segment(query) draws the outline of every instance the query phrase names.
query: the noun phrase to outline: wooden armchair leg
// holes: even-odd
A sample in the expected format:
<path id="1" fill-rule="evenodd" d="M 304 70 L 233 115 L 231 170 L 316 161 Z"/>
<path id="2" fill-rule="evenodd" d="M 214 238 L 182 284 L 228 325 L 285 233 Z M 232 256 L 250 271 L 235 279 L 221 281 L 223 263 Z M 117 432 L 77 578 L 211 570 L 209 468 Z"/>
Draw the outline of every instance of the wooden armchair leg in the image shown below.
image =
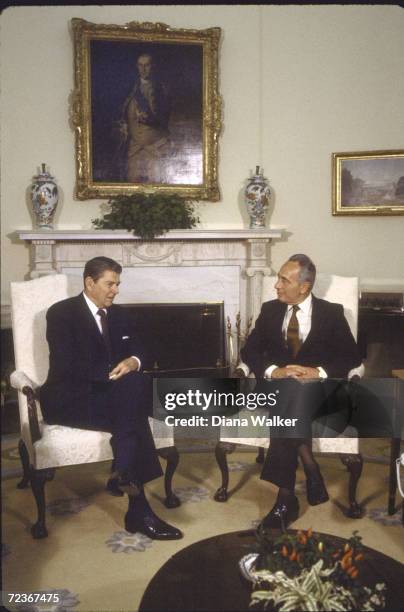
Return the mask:
<path id="1" fill-rule="evenodd" d="M 216 446 L 215 451 L 215 456 L 219 467 L 221 472 L 222 481 L 221 485 L 217 490 L 214 496 L 214 500 L 220 502 L 224 502 L 228 500 L 228 496 L 229 473 L 227 459 L 227 454 L 231 453 L 235 450 L 236 445 L 232 443 L 219 441 Z"/>
<path id="2" fill-rule="evenodd" d="M 45 519 L 46 508 L 45 503 L 45 484 L 48 480 L 52 480 L 55 472 L 55 469 L 49 469 L 39 470 L 31 469 L 30 478 L 31 486 L 37 506 L 38 516 L 37 522 L 31 527 L 31 533 L 34 539 L 41 539 L 48 536 L 48 532 L 46 528 Z"/>
<path id="3" fill-rule="evenodd" d="M 346 514 L 351 518 L 361 518 L 363 515 L 363 509 L 357 501 L 356 496 L 357 485 L 363 468 L 363 460 L 361 454 L 344 454 L 339 457 L 349 472 L 349 484 L 348 493 L 350 506 Z"/>
<path id="4" fill-rule="evenodd" d="M 18 449 L 23 471 L 23 475 L 21 481 L 17 485 L 17 489 L 23 489 L 28 487 L 30 483 L 30 474 L 29 455 L 24 441 L 20 438 L 18 445 Z"/>
<path id="5" fill-rule="evenodd" d="M 396 460 L 400 454 L 400 444 L 401 442 L 399 438 L 392 438 L 391 441 L 390 459 L 389 478 L 388 510 L 388 515 L 393 515 L 396 510 L 396 492 L 397 488 L 396 471 Z M 404 515 L 404 509 L 403 511 L 403 517 Z"/>
<path id="6" fill-rule="evenodd" d="M 265 459 L 265 448 L 263 447 L 259 447 L 256 459 L 256 463 L 261 464 L 263 464 Z"/>
<path id="7" fill-rule="evenodd" d="M 158 449 L 158 454 L 167 461 L 164 479 L 166 498 L 163 504 L 168 508 L 174 508 L 181 505 L 181 500 L 172 492 L 172 480 L 179 461 L 179 454 L 176 446 L 166 447 L 167 448 Z"/>

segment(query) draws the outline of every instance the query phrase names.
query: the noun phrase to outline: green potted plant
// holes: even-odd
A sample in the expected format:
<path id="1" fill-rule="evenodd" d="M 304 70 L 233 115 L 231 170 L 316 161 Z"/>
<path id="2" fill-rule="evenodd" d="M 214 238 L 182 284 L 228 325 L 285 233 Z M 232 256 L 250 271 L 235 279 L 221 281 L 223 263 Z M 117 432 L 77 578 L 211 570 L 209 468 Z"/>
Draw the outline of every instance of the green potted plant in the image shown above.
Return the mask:
<path id="1" fill-rule="evenodd" d="M 92 222 L 96 229 L 126 229 L 143 238 L 149 240 L 161 235 L 171 229 L 191 229 L 199 223 L 199 217 L 195 214 L 195 204 L 178 196 L 156 192 L 151 194 L 135 193 L 131 195 L 118 195 L 108 200 L 108 211 L 100 218 L 93 219 Z"/>
<path id="2" fill-rule="evenodd" d="M 259 553 L 247 555 L 240 562 L 240 568 L 243 575 L 253 583 L 250 605 L 251 610 L 270 610 L 278 612 L 335 611 L 353 610 L 358 611 L 371 611 L 384 609 L 385 604 L 385 583 L 377 584 L 372 588 L 363 585 L 360 581 L 360 563 L 364 555 L 360 537 L 355 531 L 351 538 L 342 544 L 332 536 L 313 533 L 311 529 L 294 533 L 285 532 L 275 539 L 270 531 L 260 528 L 257 533 Z"/>

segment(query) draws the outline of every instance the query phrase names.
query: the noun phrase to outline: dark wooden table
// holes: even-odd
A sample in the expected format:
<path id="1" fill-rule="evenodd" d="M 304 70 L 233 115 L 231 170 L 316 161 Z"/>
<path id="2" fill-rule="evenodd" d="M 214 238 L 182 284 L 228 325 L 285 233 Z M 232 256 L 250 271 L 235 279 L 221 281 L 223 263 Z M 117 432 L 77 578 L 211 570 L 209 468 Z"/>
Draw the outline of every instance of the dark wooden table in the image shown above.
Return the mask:
<path id="1" fill-rule="evenodd" d="M 171 557 L 160 569 L 152 579 L 146 589 L 139 607 L 139 612 L 166 611 L 174 612 L 181 611 L 241 611 L 248 612 L 251 590 L 251 584 L 242 577 L 237 564 L 242 556 L 252 551 L 255 541 L 254 530 L 227 533 L 199 541 L 183 549 Z M 386 610 L 404 610 L 404 565 L 383 554 L 364 546 L 364 559 L 361 563 L 361 576 L 365 585 L 373 585 L 378 582 L 385 582 L 387 586 Z M 344 539 L 335 536 L 336 543 L 345 543 Z"/>

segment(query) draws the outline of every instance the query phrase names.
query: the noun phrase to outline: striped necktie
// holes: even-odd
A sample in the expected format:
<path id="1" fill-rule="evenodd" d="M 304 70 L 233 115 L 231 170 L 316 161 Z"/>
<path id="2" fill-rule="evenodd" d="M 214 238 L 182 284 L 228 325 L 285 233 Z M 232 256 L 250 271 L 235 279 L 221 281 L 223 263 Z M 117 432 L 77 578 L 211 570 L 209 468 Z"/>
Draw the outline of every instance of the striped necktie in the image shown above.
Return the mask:
<path id="1" fill-rule="evenodd" d="M 298 305 L 293 305 L 293 312 L 288 325 L 286 339 L 289 350 L 294 357 L 296 356 L 300 348 L 301 344 L 299 337 L 299 324 L 296 313 L 300 309 Z"/>

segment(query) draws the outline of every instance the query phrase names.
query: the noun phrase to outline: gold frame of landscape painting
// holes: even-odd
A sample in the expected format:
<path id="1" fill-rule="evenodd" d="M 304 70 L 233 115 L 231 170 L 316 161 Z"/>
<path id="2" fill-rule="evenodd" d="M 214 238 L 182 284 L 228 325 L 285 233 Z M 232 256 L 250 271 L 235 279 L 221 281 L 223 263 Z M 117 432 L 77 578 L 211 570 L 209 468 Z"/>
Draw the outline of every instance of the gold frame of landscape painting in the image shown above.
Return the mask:
<path id="1" fill-rule="evenodd" d="M 332 195 L 332 215 L 356 216 L 367 215 L 381 216 L 404 215 L 404 150 L 391 150 L 389 151 L 378 151 L 339 153 L 332 153 L 332 176 L 333 180 Z"/>
<path id="2" fill-rule="evenodd" d="M 218 89 L 218 52 L 221 30 L 216 27 L 202 30 L 188 29 L 174 29 L 162 23 L 132 22 L 123 26 L 95 24 L 74 17 L 71 22 L 74 42 L 75 72 L 75 87 L 72 99 L 72 121 L 75 131 L 76 161 L 76 196 L 81 200 L 132 194 L 136 192 L 176 194 L 187 199 L 217 201 L 220 196 L 218 184 L 218 139 L 221 128 L 221 99 Z"/>

